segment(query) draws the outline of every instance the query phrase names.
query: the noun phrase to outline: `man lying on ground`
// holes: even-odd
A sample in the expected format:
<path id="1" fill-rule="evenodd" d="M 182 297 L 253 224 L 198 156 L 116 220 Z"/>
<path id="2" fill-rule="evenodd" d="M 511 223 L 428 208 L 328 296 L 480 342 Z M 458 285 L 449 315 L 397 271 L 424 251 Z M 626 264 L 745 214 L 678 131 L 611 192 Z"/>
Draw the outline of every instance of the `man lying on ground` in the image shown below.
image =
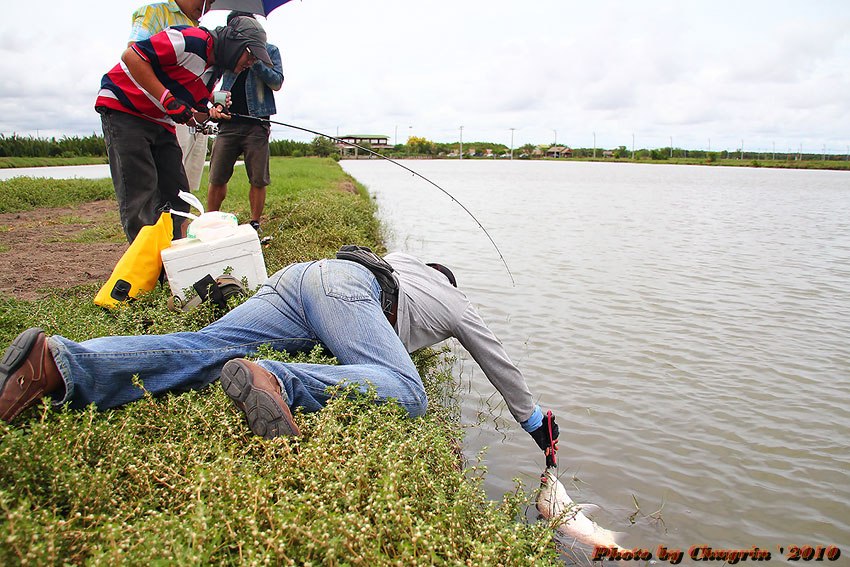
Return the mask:
<path id="1" fill-rule="evenodd" d="M 524 378 L 464 293 L 457 289 L 454 274 L 441 264 L 427 264 L 406 253 L 391 253 L 382 259 L 367 248 L 344 247 L 340 254 L 349 259 L 327 259 L 289 265 L 270 277 L 252 297 L 200 331 L 156 335 L 99 337 L 79 343 L 57 335 L 47 337 L 40 328 L 27 329 L 15 339 L 0 362 L 0 419 L 10 422 L 46 395 L 56 404 L 81 409 L 93 403 L 102 411 L 141 399 L 145 393 L 132 380 L 137 374 L 147 391 L 154 395 L 202 388 L 220 378 L 223 389 L 245 414 L 251 431 L 266 438 L 300 434 L 290 409 L 299 407 L 308 412 L 319 411 L 329 400 L 328 387 L 344 382 L 374 388 L 380 400 L 393 399 L 414 418 L 426 413 L 427 399 L 423 383 L 408 353 L 455 336 L 504 398 L 510 412 L 546 454 L 547 465 L 553 464 L 559 428 L 534 402 Z M 286 352 L 309 351 L 319 343 L 337 358 L 340 365 L 330 365 L 247 360 L 262 344 Z"/>

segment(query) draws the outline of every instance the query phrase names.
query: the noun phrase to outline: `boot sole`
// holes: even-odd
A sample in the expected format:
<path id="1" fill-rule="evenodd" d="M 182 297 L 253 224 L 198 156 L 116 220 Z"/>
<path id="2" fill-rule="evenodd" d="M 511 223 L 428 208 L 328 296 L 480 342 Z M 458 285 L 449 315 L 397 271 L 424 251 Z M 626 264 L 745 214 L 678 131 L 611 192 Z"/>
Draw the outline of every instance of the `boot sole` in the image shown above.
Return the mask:
<path id="1" fill-rule="evenodd" d="M 8 379 L 22 364 L 26 360 L 39 336 L 44 332 L 39 328 L 30 328 L 18 335 L 6 350 L 0 363 L 0 393 L 4 390 Z"/>
<path id="2" fill-rule="evenodd" d="M 253 433 L 266 439 L 272 439 L 283 435 L 288 436 L 301 435 L 294 422 L 288 408 L 282 409 L 274 397 L 264 390 L 253 386 L 253 372 L 236 359 L 225 364 L 220 377 L 220 382 L 225 393 L 236 403 L 237 407 L 245 413 L 249 427 Z"/>

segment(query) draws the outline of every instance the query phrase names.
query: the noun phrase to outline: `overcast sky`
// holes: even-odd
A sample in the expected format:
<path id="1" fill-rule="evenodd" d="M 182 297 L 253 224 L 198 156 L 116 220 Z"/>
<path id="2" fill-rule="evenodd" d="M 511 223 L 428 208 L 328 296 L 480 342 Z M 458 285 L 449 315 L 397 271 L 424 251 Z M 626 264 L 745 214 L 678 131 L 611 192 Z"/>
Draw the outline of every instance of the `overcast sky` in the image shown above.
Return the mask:
<path id="1" fill-rule="evenodd" d="M 850 153 L 850 3 L 846 0 L 702 2 L 693 1 L 447 0 L 293 0 L 260 21 L 282 53 L 286 83 L 277 95 L 278 120 L 336 135 L 380 133 L 401 144 L 411 135 L 456 143 L 463 125 L 463 142 L 486 140 L 519 146 L 526 143 L 557 143 L 578 147 L 610 147 L 661 147 L 712 149 L 774 151 Z M 117 62 L 127 42 L 131 13 L 143 0 L 75 0 L 66 2 L 5 2 L 0 32 L 0 133 L 45 136 L 101 134 L 100 121 L 92 107 L 102 74 Z M 275 125 L 273 138 L 307 140 L 313 136 Z M 223 24 L 227 12 L 211 11 L 201 21 L 207 28 Z"/>

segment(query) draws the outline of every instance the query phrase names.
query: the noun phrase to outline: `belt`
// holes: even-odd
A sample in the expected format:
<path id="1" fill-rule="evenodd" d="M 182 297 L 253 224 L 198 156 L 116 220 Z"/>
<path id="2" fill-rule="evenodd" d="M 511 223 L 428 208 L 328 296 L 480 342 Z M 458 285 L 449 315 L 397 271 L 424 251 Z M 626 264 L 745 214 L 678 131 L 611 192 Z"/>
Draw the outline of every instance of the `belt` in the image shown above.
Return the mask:
<path id="1" fill-rule="evenodd" d="M 396 295 L 393 299 L 389 309 L 384 311 L 391 326 L 395 327 L 397 321 L 398 301 L 398 296 Z M 384 292 L 382 290 L 382 297 Z M 383 302 L 383 296 L 382 298 L 382 304 Z"/>
<path id="2" fill-rule="evenodd" d="M 369 248 L 353 245 L 345 245 L 336 254 L 337 259 L 359 263 L 368 269 L 376 279 L 381 289 L 380 302 L 381 308 L 391 325 L 395 326 L 397 319 L 399 288 L 397 278 L 393 273 L 394 269 L 384 259 L 377 255 Z"/>

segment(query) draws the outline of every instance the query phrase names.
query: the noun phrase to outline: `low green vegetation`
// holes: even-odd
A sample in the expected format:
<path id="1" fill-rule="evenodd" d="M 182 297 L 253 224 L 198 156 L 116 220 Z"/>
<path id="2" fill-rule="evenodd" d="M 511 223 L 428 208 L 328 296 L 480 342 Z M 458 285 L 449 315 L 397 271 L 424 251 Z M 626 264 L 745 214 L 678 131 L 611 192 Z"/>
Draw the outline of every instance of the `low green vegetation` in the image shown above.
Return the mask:
<path id="1" fill-rule="evenodd" d="M 30 210 L 37 207 L 65 207 L 89 201 L 114 198 L 114 190 L 110 179 L 74 179 L 60 180 L 41 178 L 17 177 L 0 182 L 0 213 L 16 212 Z"/>
<path id="2" fill-rule="evenodd" d="M 0 157 L 0 169 L 9 168 L 24 168 L 37 167 L 60 166 L 69 166 L 92 165 L 105 164 L 109 162 L 105 156 L 97 157 L 21 157 L 14 156 L 10 157 Z"/>
<path id="3" fill-rule="evenodd" d="M 528 500 L 521 486 L 498 502 L 488 502 L 480 485 L 485 472 L 460 461 L 456 392 L 446 353 L 427 350 L 413 356 L 429 391 L 429 414 L 411 421 L 395 404 L 375 404 L 372 395 L 339 390 L 328 408 L 316 414 L 295 415 L 304 437 L 268 441 L 252 436 L 241 414 L 217 385 L 179 396 L 149 397 L 124 408 L 102 412 L 55 409 L 45 403 L 30 410 L 12 426 L 0 422 L 0 564 L 170 565 L 558 565 L 551 532 L 544 523 L 528 524 L 523 513 Z M 273 237 L 264 254 L 270 273 L 292 261 L 329 256 L 342 244 L 355 242 L 381 248 L 381 232 L 367 193 L 330 159 L 274 159 L 262 235 Z M 91 303 L 98 285 L 83 285 L 32 303 L 0 296 L 0 343 L 4 344 L 30 325 L 77 340 L 112 334 L 155 334 L 198 329 L 215 319 L 211 310 L 203 306 L 186 314 L 167 310 L 168 289 L 159 288 L 118 312 L 107 312 Z M 242 168 L 237 168 L 223 207 L 246 220 L 248 185 Z M 29 184 L 5 182 L 0 192 L 19 207 L 55 205 L 48 191 L 41 201 L 25 197 Z M 313 363 L 335 363 L 319 349 L 295 359 Z M 91 199 L 101 194 L 89 187 Z"/>

